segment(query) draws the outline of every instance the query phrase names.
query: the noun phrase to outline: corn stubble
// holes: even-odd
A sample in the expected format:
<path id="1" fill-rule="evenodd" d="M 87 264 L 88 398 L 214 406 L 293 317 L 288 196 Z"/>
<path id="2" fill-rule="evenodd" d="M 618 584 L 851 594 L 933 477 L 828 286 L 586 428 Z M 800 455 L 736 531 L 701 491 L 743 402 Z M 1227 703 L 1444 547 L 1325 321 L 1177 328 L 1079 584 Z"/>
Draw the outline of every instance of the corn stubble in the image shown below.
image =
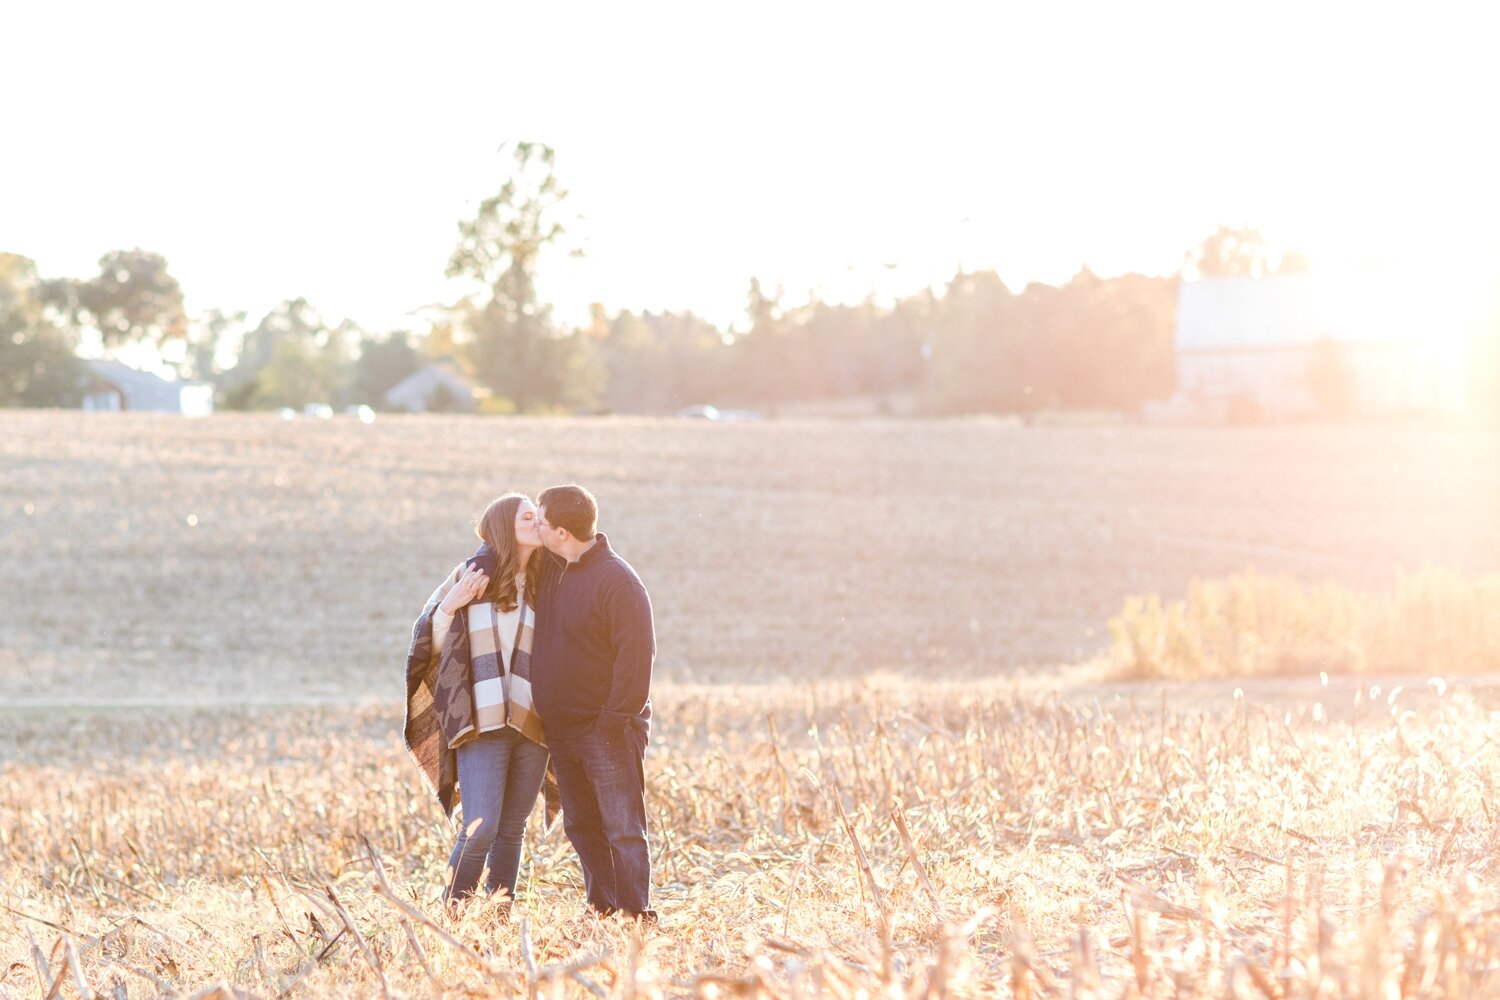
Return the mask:
<path id="1" fill-rule="evenodd" d="M 659 930 L 585 915 L 578 870 L 563 836 L 533 818 L 518 901 L 477 900 L 450 914 L 437 903 L 451 834 L 398 746 L 399 720 L 382 709 L 180 713 L 148 720 L 101 714 L 19 721 L 8 735 L 0 798 L 1 995 L 108 995 L 841 996 L 1475 996 L 1499 994 L 1500 912 L 1495 909 L 1495 720 L 1471 695 L 1452 690 L 1410 708 L 1362 688 L 1337 722 L 1321 709 L 1274 713 L 1228 694 L 1208 712 L 1040 695 L 997 686 L 973 691 L 892 682 L 861 686 L 812 685 L 795 693 L 665 686 L 648 767 Z"/>
<path id="2" fill-rule="evenodd" d="M 1496 729 L 1483 684 L 1371 698 L 1370 677 L 1301 695 L 1285 672 L 1493 670 L 1493 582 L 1470 579 L 1500 563 L 1495 437 L 1294 427 L 1253 432 L 1140 428 L 1028 431 L 991 421 L 834 423 L 775 421 L 710 427 L 665 420 L 380 419 L 374 426 L 224 414 L 208 420 L 0 413 L 0 944 L 0 996 L 363 996 L 1482 996 L 1496 993 Z M 661 639 L 656 735 L 647 762 L 660 930 L 588 918 L 567 841 L 533 818 L 518 901 L 476 901 L 449 915 L 438 903 L 451 834 L 399 745 L 402 657 L 415 608 L 473 541 L 467 521 L 494 494 L 575 479 L 599 493 L 611 536 L 651 586 Z M 1245 672 L 1250 705 L 1227 683 L 1178 684 L 1161 704 L 1140 685 L 1103 684 L 1043 695 L 1043 681 L 961 681 L 1104 652 L 1111 614 L 1127 674 L 1166 677 Z M 292 709 L 85 708 L 93 704 L 303 703 Z M 1424 573 L 1379 596 L 1393 569 L 1430 562 L 1460 574 Z M 1354 590 L 1305 589 L 1288 581 L 1341 580 Z M 1125 603 L 1129 594 L 1182 594 L 1187 600 Z"/>

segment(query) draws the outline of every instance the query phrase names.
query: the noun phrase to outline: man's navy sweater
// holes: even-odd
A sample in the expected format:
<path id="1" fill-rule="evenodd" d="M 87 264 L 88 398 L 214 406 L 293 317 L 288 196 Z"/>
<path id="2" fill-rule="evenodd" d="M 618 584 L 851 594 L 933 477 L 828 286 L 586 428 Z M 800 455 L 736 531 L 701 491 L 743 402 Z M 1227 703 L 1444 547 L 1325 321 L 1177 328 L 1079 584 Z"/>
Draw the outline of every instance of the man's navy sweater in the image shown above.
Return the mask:
<path id="1" fill-rule="evenodd" d="M 655 650 L 654 626 L 650 600 L 640 579 L 630 565 L 611 550 L 605 534 L 598 533 L 593 546 L 575 563 L 549 566 L 541 581 L 532 656 L 532 692 L 549 740 L 578 738 L 598 728 L 608 734 L 619 734 L 632 724 L 648 732 L 651 714 L 650 686 Z"/>

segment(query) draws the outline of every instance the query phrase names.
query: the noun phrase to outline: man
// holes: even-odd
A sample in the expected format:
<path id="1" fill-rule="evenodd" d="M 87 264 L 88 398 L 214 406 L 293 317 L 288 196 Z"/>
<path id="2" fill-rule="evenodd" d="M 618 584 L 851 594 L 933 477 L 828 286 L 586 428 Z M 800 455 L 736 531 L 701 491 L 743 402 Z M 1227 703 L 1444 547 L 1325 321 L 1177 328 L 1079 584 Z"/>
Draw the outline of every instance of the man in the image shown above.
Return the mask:
<path id="1" fill-rule="evenodd" d="M 562 569 L 544 576 L 533 653 L 533 698 L 546 730 L 563 811 L 564 829 L 582 864 L 588 904 L 601 914 L 621 912 L 655 923 L 656 915 L 650 908 L 650 867 L 644 798 L 643 758 L 651 720 L 650 687 L 655 648 L 652 608 L 644 585 L 629 564 L 613 552 L 605 535 L 596 531 L 597 507 L 594 497 L 580 486 L 570 485 L 547 489 L 538 497 L 538 519 L 543 545 L 563 562 Z"/>

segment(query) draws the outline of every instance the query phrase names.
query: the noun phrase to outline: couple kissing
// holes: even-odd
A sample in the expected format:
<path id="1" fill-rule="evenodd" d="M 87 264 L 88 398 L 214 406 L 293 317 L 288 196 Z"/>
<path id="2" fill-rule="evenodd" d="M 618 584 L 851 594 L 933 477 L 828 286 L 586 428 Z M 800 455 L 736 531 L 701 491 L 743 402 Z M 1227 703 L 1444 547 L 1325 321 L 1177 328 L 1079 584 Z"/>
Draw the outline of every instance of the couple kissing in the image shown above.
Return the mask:
<path id="1" fill-rule="evenodd" d="M 461 806 L 462 816 L 448 865 L 444 897 L 450 904 L 477 894 L 485 871 L 485 892 L 515 899 L 526 822 L 539 797 L 544 797 L 549 827 L 560 809 L 566 835 L 580 860 L 588 906 L 599 915 L 622 913 L 654 924 L 642 763 L 651 724 L 650 686 L 656 647 L 651 602 L 639 577 L 597 528 L 596 498 L 579 485 L 564 485 L 542 491 L 535 503 L 520 493 L 505 494 L 488 505 L 474 528 L 482 545 L 430 595 L 415 625 L 407 661 L 405 741 L 426 782 L 450 820 Z"/>

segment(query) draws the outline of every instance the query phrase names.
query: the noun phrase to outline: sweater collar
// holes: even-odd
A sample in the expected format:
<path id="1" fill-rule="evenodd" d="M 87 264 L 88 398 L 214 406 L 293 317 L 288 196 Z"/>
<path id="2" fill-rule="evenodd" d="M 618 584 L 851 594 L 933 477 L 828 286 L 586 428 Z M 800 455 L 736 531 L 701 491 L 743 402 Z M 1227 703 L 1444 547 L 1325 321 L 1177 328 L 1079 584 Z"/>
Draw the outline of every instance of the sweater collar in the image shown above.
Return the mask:
<path id="1" fill-rule="evenodd" d="M 595 544 L 581 555 L 575 565 L 582 567 L 587 566 L 608 556 L 611 552 L 607 536 L 601 532 L 597 532 L 595 536 Z"/>

